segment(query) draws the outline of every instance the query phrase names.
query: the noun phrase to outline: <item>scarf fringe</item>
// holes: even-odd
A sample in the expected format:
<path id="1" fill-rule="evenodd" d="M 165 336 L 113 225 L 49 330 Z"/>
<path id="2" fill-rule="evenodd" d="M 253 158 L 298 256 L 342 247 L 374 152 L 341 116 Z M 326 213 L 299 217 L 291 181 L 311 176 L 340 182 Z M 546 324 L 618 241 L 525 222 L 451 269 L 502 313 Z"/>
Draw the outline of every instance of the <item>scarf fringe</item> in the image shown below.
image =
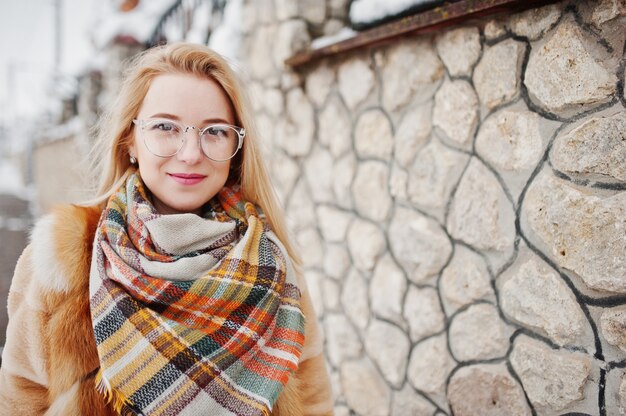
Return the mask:
<path id="1" fill-rule="evenodd" d="M 129 399 L 125 397 L 118 391 L 112 388 L 109 382 L 104 375 L 101 367 L 97 373 L 95 377 L 95 386 L 98 392 L 104 397 L 105 403 L 112 405 L 115 412 L 121 414 L 122 409 L 126 406 L 133 406 Z"/>

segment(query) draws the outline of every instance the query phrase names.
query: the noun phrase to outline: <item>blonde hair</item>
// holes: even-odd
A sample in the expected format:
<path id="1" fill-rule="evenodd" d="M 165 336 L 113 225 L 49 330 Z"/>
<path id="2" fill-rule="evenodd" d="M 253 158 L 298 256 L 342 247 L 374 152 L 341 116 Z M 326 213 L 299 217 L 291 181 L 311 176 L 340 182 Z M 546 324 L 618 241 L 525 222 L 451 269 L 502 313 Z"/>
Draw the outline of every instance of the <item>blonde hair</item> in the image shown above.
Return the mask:
<path id="1" fill-rule="evenodd" d="M 248 99 L 237 76 L 226 61 L 217 53 L 204 46 L 186 43 L 174 43 L 151 48 L 141 53 L 132 60 L 127 70 L 119 93 L 109 110 L 100 119 L 97 128 L 97 140 L 91 159 L 96 165 L 92 172 L 99 172 L 100 179 L 95 198 L 91 202 L 103 208 L 109 196 L 113 194 L 126 179 L 130 172 L 129 149 L 133 139 L 133 120 L 137 115 L 153 79 L 161 74 L 176 73 L 188 74 L 216 81 L 222 88 L 230 100 L 234 111 L 235 123 L 245 129 L 246 133 L 242 149 L 231 161 L 232 168 L 229 181 L 239 184 L 244 199 L 254 203 L 262 209 L 270 226 L 286 248 L 290 257 L 298 266 L 301 262 L 288 238 L 283 213 L 273 188 L 257 142 L 258 138 Z"/>

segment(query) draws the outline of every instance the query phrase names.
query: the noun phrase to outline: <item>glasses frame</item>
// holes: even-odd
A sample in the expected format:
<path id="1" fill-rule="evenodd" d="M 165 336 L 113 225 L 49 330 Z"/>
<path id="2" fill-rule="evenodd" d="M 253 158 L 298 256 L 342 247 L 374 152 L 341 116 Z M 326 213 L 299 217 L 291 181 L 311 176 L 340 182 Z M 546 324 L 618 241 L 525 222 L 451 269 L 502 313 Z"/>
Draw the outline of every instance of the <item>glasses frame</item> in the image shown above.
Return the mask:
<path id="1" fill-rule="evenodd" d="M 180 145 L 176 151 L 170 155 L 163 156 L 154 153 L 147 144 L 145 134 L 142 133 L 142 140 L 147 150 L 156 157 L 167 158 L 172 157 L 179 153 L 186 143 L 187 137 L 187 131 L 190 129 L 197 130 L 199 134 L 197 135 L 198 144 L 204 156 L 213 161 L 218 162 L 224 162 L 232 159 L 239 151 L 242 147 L 246 132 L 243 127 L 236 126 L 225 123 L 216 123 L 210 124 L 201 129 L 195 126 L 187 126 L 170 119 L 133 119 L 133 124 L 137 126 L 143 132 L 145 127 L 148 123 L 161 121 L 171 123 L 181 127 L 183 134 L 183 138 Z M 238 142 L 237 147 L 232 156 L 225 159 L 215 159 L 209 156 L 204 150 L 200 142 L 200 139 L 206 130 L 216 126 L 223 126 L 233 129 L 236 133 L 238 137 Z"/>

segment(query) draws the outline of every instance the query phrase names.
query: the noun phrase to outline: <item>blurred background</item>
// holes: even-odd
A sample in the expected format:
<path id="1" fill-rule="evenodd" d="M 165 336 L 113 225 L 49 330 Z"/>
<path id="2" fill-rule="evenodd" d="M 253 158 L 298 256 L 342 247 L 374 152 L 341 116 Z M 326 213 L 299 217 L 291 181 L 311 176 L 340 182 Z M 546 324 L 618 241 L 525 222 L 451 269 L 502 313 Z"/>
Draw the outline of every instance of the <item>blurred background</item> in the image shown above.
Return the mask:
<path id="1" fill-rule="evenodd" d="M 0 347 L 4 344 L 7 294 L 15 264 L 35 220 L 57 204 L 82 201 L 89 196 L 91 173 L 84 163 L 93 144 L 92 130 L 104 106 L 115 96 L 126 60 L 158 43 L 184 40 L 208 45 L 225 55 L 247 85 L 274 185 L 285 208 L 289 229 L 301 252 L 305 277 L 322 327 L 337 416 L 550 415 L 614 415 L 626 413 L 626 141 L 625 50 L 626 4 L 621 0 L 53 0 L 0 1 Z"/>
<path id="2" fill-rule="evenodd" d="M 60 124 L 64 111 L 64 103 L 76 93 L 78 78 L 86 69 L 95 49 L 88 30 L 94 22 L 98 2 L 70 0 L 61 1 L 33 0 L 18 2 L 2 0 L 0 8 L 0 154 L 0 324 L 1 329 L 0 344 L 4 344 L 4 329 L 6 325 L 6 298 L 16 260 L 26 244 L 28 232 L 38 208 L 33 203 L 36 193 L 36 187 L 33 180 L 33 147 L 37 140 L 44 137 L 55 125 Z"/>

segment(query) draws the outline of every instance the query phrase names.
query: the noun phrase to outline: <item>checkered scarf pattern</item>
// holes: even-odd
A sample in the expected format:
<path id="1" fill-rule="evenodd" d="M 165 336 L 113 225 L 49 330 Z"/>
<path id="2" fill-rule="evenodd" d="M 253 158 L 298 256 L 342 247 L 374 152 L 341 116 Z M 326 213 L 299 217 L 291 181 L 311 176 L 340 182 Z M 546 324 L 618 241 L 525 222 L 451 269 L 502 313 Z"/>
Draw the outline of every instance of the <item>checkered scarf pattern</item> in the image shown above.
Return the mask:
<path id="1" fill-rule="evenodd" d="M 304 317 L 300 308 L 300 292 L 296 284 L 294 271 L 283 246 L 266 224 L 253 204 L 243 201 L 238 192 L 226 187 L 210 201 L 203 217 L 192 214 L 159 215 L 151 203 L 139 175 L 135 171 L 109 200 L 102 214 L 95 239 L 90 277 L 90 306 L 100 365 L 96 385 L 120 413 L 154 415 L 268 415 L 291 374 L 296 370 L 304 341 Z"/>

